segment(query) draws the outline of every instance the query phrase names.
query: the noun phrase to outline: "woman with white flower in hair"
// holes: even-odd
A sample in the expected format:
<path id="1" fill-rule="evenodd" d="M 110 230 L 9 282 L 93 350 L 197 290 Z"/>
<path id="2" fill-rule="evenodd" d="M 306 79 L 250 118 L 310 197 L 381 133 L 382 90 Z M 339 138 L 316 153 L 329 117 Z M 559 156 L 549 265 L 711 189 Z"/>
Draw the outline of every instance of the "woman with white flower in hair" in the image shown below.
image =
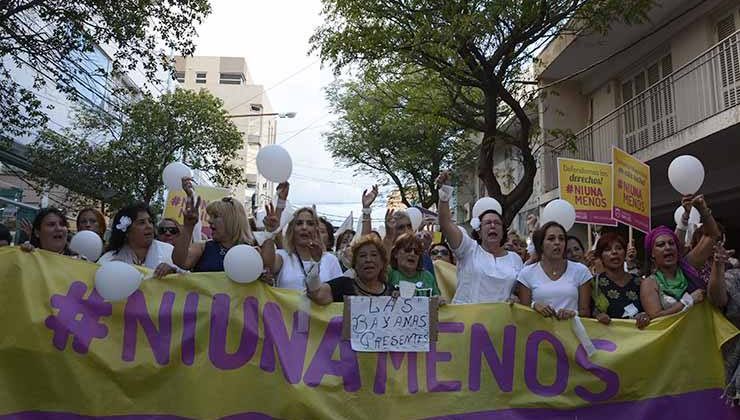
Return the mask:
<path id="1" fill-rule="evenodd" d="M 457 287 L 452 303 L 457 304 L 484 303 L 517 301 L 513 294 L 518 274 L 524 266 L 522 260 L 516 253 L 507 251 L 503 246 L 507 239 L 507 229 L 504 222 L 500 205 L 493 199 L 485 197 L 478 201 L 474 207 L 471 223 L 473 229 L 472 238 L 452 221 L 449 203 L 453 188 L 449 185 L 450 175 L 447 171 L 438 176 L 439 196 L 438 210 L 441 230 L 453 251 L 457 260 Z"/>
<path id="2" fill-rule="evenodd" d="M 113 220 L 110 240 L 106 253 L 97 261 L 101 264 L 111 261 L 119 261 L 130 264 L 143 266 L 153 269 L 155 277 L 161 277 L 178 271 L 172 260 L 173 246 L 155 239 L 155 232 L 152 213 L 148 205 L 144 203 L 138 203 L 128 206 L 118 211 Z"/>

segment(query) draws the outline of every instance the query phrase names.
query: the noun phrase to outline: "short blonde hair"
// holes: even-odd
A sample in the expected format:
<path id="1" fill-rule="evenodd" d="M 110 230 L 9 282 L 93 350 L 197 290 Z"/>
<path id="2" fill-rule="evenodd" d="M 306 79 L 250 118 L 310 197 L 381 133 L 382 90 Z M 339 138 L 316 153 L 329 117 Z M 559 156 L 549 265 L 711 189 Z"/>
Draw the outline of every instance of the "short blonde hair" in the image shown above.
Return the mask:
<path id="1" fill-rule="evenodd" d="M 254 240 L 244 207 L 240 201 L 232 197 L 224 197 L 223 199 L 211 202 L 207 205 L 206 210 L 207 214 L 211 217 L 221 217 L 224 222 L 224 227 L 231 241 L 236 244 L 241 243 L 253 243 Z"/>
<path id="2" fill-rule="evenodd" d="M 302 207 L 294 212 L 291 220 L 287 227 L 284 240 L 284 244 L 285 250 L 289 253 L 295 253 L 295 243 L 294 238 L 295 224 L 297 219 L 300 214 L 305 212 L 309 213 L 314 223 L 317 230 L 316 234 L 318 235 L 319 224 L 319 220 L 313 208 L 309 207 Z M 321 244 L 323 249 L 323 242 L 322 244 Z"/>

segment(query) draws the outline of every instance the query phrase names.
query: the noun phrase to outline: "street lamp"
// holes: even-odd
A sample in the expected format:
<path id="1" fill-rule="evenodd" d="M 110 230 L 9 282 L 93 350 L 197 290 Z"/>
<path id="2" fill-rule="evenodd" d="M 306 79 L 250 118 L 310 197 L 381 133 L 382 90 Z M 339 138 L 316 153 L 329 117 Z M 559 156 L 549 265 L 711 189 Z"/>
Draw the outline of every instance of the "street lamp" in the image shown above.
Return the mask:
<path id="1" fill-rule="evenodd" d="M 276 116 L 279 118 L 293 118 L 298 114 L 295 112 L 289 112 L 285 113 L 272 113 L 250 114 L 246 114 L 230 115 L 227 117 L 231 118 L 252 117 L 261 117 Z"/>

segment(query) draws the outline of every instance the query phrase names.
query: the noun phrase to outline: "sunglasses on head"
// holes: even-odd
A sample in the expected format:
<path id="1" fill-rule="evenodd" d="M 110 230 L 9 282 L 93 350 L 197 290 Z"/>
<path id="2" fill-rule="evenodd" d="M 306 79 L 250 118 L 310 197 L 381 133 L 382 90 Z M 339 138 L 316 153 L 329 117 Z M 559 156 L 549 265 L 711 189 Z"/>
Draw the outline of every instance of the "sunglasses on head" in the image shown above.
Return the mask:
<path id="1" fill-rule="evenodd" d="M 159 227 L 158 230 L 158 234 L 163 234 L 168 233 L 172 235 L 176 235 L 179 234 L 179 228 L 175 227 Z"/>
<path id="2" fill-rule="evenodd" d="M 430 252 L 431 256 L 449 256 L 449 252 L 445 249 L 435 249 Z"/>

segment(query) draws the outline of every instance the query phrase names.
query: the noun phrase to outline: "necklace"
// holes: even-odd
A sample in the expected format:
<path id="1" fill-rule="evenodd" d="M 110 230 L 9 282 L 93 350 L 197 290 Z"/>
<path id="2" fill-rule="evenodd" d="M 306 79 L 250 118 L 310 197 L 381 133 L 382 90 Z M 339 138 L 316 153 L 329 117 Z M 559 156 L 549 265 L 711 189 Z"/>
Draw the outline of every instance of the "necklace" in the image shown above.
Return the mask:
<path id="1" fill-rule="evenodd" d="M 383 296 L 386 292 L 387 288 L 387 284 L 383 283 L 383 288 L 380 292 L 376 293 L 373 292 L 369 290 L 364 289 L 360 284 L 361 283 L 365 283 L 358 279 L 355 279 L 354 282 L 356 287 L 360 293 L 361 294 L 368 296 Z"/>
<path id="2" fill-rule="evenodd" d="M 221 256 L 225 256 L 228 251 L 228 249 L 224 247 L 219 243 L 219 253 Z"/>
<path id="3" fill-rule="evenodd" d="M 558 275 L 565 271 L 565 269 L 561 270 L 556 269 L 553 267 L 551 274 L 553 277 Z M 544 264 L 542 261 L 540 264 L 544 272 L 549 273 L 545 268 Z M 566 263 L 566 268 L 567 266 L 567 261 Z"/>

